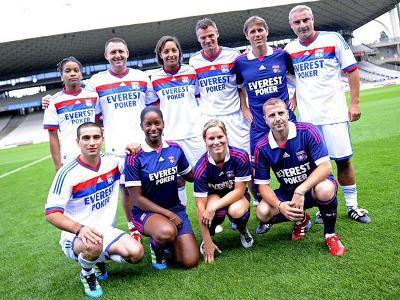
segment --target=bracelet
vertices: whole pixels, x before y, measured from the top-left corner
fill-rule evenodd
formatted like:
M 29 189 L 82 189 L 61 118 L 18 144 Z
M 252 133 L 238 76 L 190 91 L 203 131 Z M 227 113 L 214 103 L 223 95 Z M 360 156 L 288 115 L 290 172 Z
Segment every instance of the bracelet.
M 172 221 L 177 218 L 176 217 L 176 216 L 173 217 L 168 220 Z
M 279 201 L 278 208 L 279 213 L 280 211 L 280 206 L 282 203 L 282 201 Z
M 84 226 L 85 225 L 80 225 L 80 227 L 76 233 L 75 235 L 77 238 L 80 232 Z

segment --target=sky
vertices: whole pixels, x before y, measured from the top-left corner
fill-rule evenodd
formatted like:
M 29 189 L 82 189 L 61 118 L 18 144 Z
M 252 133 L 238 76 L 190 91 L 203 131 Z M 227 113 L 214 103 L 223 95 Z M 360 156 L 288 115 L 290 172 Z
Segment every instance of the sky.
M 163 20 L 171 18 L 165 11 L 172 11 L 173 17 L 182 17 L 194 14 L 198 15 L 226 11 L 228 7 L 231 10 L 241 10 L 249 8 L 264 7 L 266 0 L 248 0 L 244 1 L 226 0 L 213 0 L 191 1 L 189 6 L 187 0 L 174 0 L 173 4 L 176 10 L 171 9 L 172 1 L 158 0 L 151 0 L 152 11 L 145 8 L 146 1 L 125 0 L 109 1 L 83 0 L 2 0 L 0 4 L 2 15 L 0 19 L 0 42 L 4 42 L 50 35 L 123 25 L 131 24 L 134 15 L 134 23 L 140 23 Z M 373 21 L 354 31 L 355 38 L 352 44 L 371 43 L 379 39 L 380 32 L 385 29 L 379 22 Z M 296 2 L 300 3 L 303 1 L 283 0 L 268 0 L 268 5 L 281 5 Z M 377 19 L 388 27 L 390 23 L 390 17 L 386 14 Z

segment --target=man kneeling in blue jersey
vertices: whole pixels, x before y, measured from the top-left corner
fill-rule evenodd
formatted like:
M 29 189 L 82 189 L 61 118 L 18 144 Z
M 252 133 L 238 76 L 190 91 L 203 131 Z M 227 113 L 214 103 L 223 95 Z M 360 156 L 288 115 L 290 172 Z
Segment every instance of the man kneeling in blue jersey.
M 107 279 L 108 275 L 105 269 L 104 262 L 107 258 L 120 263 L 135 263 L 141 260 L 144 254 L 143 246 L 135 239 L 121 230 L 114 227 L 116 216 L 118 200 L 118 190 L 120 174 L 118 157 L 107 154 L 99 154 L 103 143 L 103 134 L 100 126 L 90 121 L 79 126 L 77 130 L 77 142 L 81 153 L 76 159 L 65 165 L 57 172 L 50 190 L 45 208 L 46 219 L 55 226 L 62 230 L 60 242 L 63 251 L 67 257 L 78 262 L 82 269 L 80 275 L 81 282 L 83 283 L 86 295 L 92 298 L 100 297 L 103 293 L 102 288 L 97 281 Z M 99 272 L 94 273 L 97 266 Z
M 299 122 L 295 123 L 288 121 L 289 117 L 285 102 L 277 98 L 273 98 L 263 104 L 264 117 L 271 130 L 267 136 L 257 144 L 255 151 L 255 183 L 259 185 L 259 189 L 263 199 L 257 207 L 256 214 L 259 220 L 266 225 L 265 233 L 272 224 L 289 220 L 295 222 L 291 240 L 298 240 L 304 238 L 306 232 L 311 226 L 309 214 L 305 213 L 305 209 L 316 206 L 320 209 L 324 224 L 325 241 L 329 248 L 330 253 L 335 256 L 342 256 L 346 251 L 335 231 L 337 204 L 337 184 L 332 174 L 332 169 L 326 147 L 316 128 L 311 124 Z M 270 168 L 273 170 L 281 186 L 274 191 L 270 186 Z

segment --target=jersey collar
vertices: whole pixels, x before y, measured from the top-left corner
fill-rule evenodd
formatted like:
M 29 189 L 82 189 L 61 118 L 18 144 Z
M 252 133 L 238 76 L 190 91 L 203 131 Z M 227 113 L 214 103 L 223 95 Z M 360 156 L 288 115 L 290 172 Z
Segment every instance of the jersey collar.
M 156 150 L 152 148 L 144 141 L 141 145 L 142 150 L 145 152 L 151 152 L 156 151 Z M 167 142 L 163 140 L 162 141 L 162 147 L 160 148 L 168 148 L 169 146 Z
M 315 31 L 313 35 L 305 41 L 300 41 L 300 40 L 299 38 L 299 43 L 304 46 L 308 46 L 313 42 L 315 41 L 319 34 L 319 32 Z
M 297 136 L 297 132 L 296 127 L 294 123 L 290 121 L 288 121 L 289 130 L 288 139 L 289 140 L 294 138 Z M 275 140 L 271 130 L 270 131 L 268 135 L 269 144 L 271 148 L 272 149 L 279 148 L 279 146 Z
M 217 165 L 212 157 L 209 152 L 207 152 L 208 162 L 214 165 Z M 230 158 L 229 147 L 227 147 L 227 149 L 225 157 L 224 162 L 227 162 Z
M 247 58 L 250 60 L 253 60 L 257 58 L 253 53 L 252 49 L 250 48 L 247 54 Z M 267 52 L 265 56 L 269 56 L 273 54 L 273 48 L 267 45 Z
M 101 163 L 101 156 L 99 156 L 99 161 L 97 165 L 95 166 L 90 165 L 84 162 L 80 157 L 80 154 L 76 159 L 80 165 L 81 165 L 86 168 L 96 172 L 99 170 Z

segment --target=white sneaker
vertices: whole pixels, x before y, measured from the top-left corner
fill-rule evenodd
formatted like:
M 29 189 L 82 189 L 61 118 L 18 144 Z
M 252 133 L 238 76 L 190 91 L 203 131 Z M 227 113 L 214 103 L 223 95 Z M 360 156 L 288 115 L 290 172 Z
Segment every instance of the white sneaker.
M 253 246 L 254 240 L 249 231 L 247 227 L 246 227 L 243 233 L 240 233 L 240 239 L 241 243 L 244 248 L 249 248 Z
M 216 233 L 221 233 L 223 231 L 223 227 L 221 225 L 217 225 L 215 229 L 215 233 L 218 234 Z

